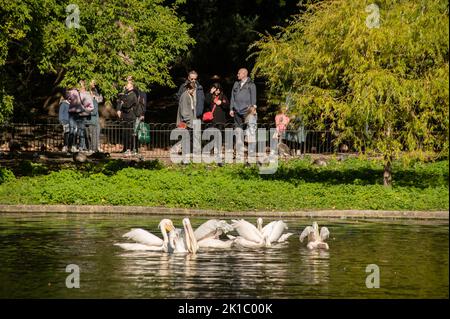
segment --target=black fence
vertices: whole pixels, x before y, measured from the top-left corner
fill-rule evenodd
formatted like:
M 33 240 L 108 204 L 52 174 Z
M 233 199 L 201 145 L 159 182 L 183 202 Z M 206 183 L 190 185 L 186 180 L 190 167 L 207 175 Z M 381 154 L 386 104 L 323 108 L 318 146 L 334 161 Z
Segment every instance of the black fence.
M 18 151 L 25 152 L 63 152 L 63 128 L 61 124 L 50 121 L 46 123 L 11 123 L 0 127 L 0 152 L 7 152 Z M 337 143 L 338 136 L 334 135 L 329 131 L 310 131 L 301 127 L 287 129 L 281 138 L 280 156 L 300 156 L 306 154 L 329 154 L 341 152 L 356 152 L 350 141 Z M 171 132 L 177 127 L 175 123 L 148 123 L 150 127 L 150 143 L 137 143 L 138 154 L 148 158 L 162 158 L 170 156 L 170 148 L 178 142 L 170 139 Z M 124 130 L 132 130 L 132 128 L 125 127 L 121 121 L 107 121 L 102 123 L 100 137 L 100 150 L 109 153 L 119 153 L 123 151 L 123 140 Z M 268 125 L 258 125 L 257 127 L 266 129 L 266 140 L 270 139 L 275 127 Z M 225 136 L 225 130 L 234 128 L 232 124 L 220 125 L 222 136 Z M 202 125 L 202 131 L 210 126 Z M 203 141 L 204 145 L 209 141 Z M 267 146 L 271 145 L 267 141 Z

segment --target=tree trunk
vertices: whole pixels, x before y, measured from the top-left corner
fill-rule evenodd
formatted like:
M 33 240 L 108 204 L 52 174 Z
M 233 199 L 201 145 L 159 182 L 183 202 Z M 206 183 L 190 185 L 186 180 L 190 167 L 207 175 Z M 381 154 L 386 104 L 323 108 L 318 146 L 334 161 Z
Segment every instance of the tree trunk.
M 385 156 L 384 167 L 383 181 L 385 187 L 388 187 L 392 185 L 392 169 L 391 165 L 392 159 L 390 156 Z
M 385 132 L 385 136 L 387 143 L 387 150 L 385 154 L 384 155 L 384 167 L 383 182 L 385 187 L 390 187 L 392 184 L 392 162 L 393 158 L 392 154 L 391 135 L 391 125 L 389 124 L 387 125 L 387 129 Z

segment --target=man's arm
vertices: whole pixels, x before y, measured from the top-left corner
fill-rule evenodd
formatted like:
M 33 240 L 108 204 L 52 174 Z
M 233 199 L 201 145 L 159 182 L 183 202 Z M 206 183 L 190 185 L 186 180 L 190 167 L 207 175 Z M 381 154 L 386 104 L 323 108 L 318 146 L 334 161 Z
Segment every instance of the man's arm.
M 257 104 L 256 89 L 256 85 L 254 83 L 250 83 L 250 95 L 251 105 L 255 106 L 255 108 Z
M 234 95 L 235 89 L 237 82 L 235 82 L 235 84 L 233 86 L 231 94 L 230 105 L 230 111 L 233 111 L 235 106 L 235 93 Z
M 181 97 L 185 90 L 185 83 L 184 83 L 182 84 L 181 84 L 178 90 L 178 91 L 175 96 L 177 97 L 175 98 L 179 101 Z
M 235 100 L 235 94 L 234 96 L 235 88 L 238 84 L 239 86 L 238 82 L 235 82 L 232 89 L 230 103 L 230 116 L 234 117 Z

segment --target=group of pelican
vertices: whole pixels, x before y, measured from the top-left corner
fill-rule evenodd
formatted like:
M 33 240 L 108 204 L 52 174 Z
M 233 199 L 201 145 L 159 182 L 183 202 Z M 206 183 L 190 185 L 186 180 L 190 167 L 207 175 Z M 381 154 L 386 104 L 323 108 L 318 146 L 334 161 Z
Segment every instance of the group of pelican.
M 230 224 L 223 220 L 213 219 L 207 221 L 202 224 L 194 231 L 188 217 L 182 220 L 183 229 L 176 228 L 170 219 L 162 219 L 158 226 L 162 235 L 162 239 L 152 233 L 140 228 L 133 229 L 122 236 L 126 238 L 134 241 L 134 243 L 117 243 L 116 245 L 126 250 L 139 251 L 159 251 L 171 253 L 190 253 L 195 254 L 199 249 L 204 248 L 227 249 L 234 247 L 245 248 L 252 248 L 269 247 L 276 244 L 286 242 L 293 233 L 285 233 L 284 231 L 288 229 L 287 224 L 281 220 L 271 222 L 263 227 L 263 219 L 258 217 L 256 226 L 249 222 L 243 219 L 235 220 Z M 326 227 L 322 227 L 319 233 L 319 227 L 316 221 L 311 226 L 307 226 L 300 235 L 300 243 L 306 238 L 308 239 L 307 249 L 329 249 L 328 245 L 325 241 L 329 236 L 330 233 Z M 237 232 L 238 236 L 227 235 L 226 234 L 234 230 Z M 221 234 L 227 236 L 226 240 L 220 239 Z

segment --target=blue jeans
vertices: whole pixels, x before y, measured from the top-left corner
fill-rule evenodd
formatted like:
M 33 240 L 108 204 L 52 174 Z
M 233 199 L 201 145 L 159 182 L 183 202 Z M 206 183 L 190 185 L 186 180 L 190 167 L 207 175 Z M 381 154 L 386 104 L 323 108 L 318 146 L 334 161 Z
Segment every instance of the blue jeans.
M 81 150 L 85 150 L 86 148 L 85 135 L 85 118 L 74 114 L 73 116 L 69 116 L 69 146 L 76 146 Z

